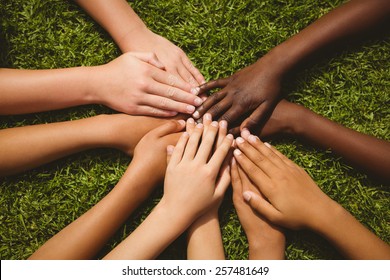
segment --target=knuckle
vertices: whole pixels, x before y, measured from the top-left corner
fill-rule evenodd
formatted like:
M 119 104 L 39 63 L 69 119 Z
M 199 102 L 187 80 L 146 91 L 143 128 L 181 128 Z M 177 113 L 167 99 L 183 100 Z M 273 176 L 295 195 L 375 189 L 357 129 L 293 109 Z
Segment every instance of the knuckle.
M 177 83 L 179 79 L 178 78 L 178 77 L 172 74 L 169 74 L 168 77 L 168 84 L 171 86 L 175 86 Z
M 169 87 L 167 91 L 167 96 L 172 99 L 176 97 L 177 93 L 176 89 L 173 87 Z

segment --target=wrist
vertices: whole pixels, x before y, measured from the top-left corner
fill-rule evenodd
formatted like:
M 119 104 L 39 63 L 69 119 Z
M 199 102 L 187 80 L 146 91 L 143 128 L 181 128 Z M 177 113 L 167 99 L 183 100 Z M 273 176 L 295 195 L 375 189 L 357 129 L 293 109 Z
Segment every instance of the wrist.
M 294 113 L 289 116 L 286 121 L 287 125 L 287 129 L 286 130 L 289 135 L 296 138 L 300 138 L 305 139 L 306 135 L 311 118 L 313 113 L 308 109 L 301 105 L 290 103 L 295 107 L 294 109 Z
M 135 27 L 127 31 L 124 36 L 117 40 L 117 43 L 123 53 L 127 52 L 131 52 L 131 51 L 135 52 L 137 51 L 146 52 L 150 51 L 148 49 L 144 49 L 144 45 L 149 42 L 150 35 L 151 36 L 155 34 L 152 31 L 148 29 L 146 25 L 142 23 Z

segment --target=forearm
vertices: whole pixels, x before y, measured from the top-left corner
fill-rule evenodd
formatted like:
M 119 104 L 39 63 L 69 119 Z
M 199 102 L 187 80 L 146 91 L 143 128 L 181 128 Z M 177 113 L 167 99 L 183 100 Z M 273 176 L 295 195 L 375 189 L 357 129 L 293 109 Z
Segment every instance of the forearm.
M 260 227 L 255 233 L 249 234 L 247 232 L 247 236 L 249 247 L 249 260 L 281 260 L 285 258 L 285 237 L 281 230 L 277 229 L 272 226 L 270 226 L 263 231 Z
M 186 229 L 192 221 L 189 218 L 176 211 L 172 211 L 163 206 L 164 202 L 160 202 L 155 208 L 137 229 L 105 257 L 104 259 L 154 259 Z
M 333 204 L 319 220 L 321 224 L 313 228 L 335 245 L 344 256 L 351 259 L 390 259 L 390 246 L 380 239 L 356 220 L 352 215 L 338 204 L 334 202 Z
M 80 120 L 57 123 L 37 125 L 0 130 L 0 153 L 2 156 L 2 160 L 0 164 L 0 176 L 13 174 L 30 169 L 80 151 L 98 147 L 105 147 L 110 145 L 109 141 L 108 132 L 101 126 L 105 116 L 99 116 Z
M 390 180 L 390 143 L 372 136 L 366 135 L 340 125 L 309 110 L 301 106 L 298 120 L 293 123 L 295 136 L 313 145 L 326 149 L 330 149 L 335 153 L 342 157 L 353 165 L 360 168 L 366 172 L 382 179 Z
M 225 259 L 225 257 L 220 228 L 218 217 L 218 212 L 212 212 L 210 211 L 196 220 L 190 227 L 188 230 L 187 241 L 187 259 L 196 260 L 209 259 Z
M 150 194 L 154 186 L 162 179 L 157 176 L 151 176 L 151 170 L 142 165 L 135 166 L 131 165 L 113 190 L 97 204 L 91 209 L 61 231 L 49 240 L 32 255 L 29 259 L 88 259 L 93 258 L 125 221 L 129 216 Z
M 388 20 L 388 16 L 390 12 L 390 2 L 386 0 L 353 0 L 330 12 L 319 19 L 300 32 L 276 47 L 266 55 L 280 74 L 283 76 L 313 56 L 331 48 L 339 46 L 341 42 L 346 42 L 377 26 L 381 23 Z
M 93 99 L 92 93 L 88 91 L 88 77 L 90 74 L 90 68 L 86 67 L 78 67 L 74 68 L 49 70 L 27 70 L 5 69 L 0 69 L 0 100 L 0 115 L 6 115 L 21 114 L 59 109 L 74 106 L 92 103 Z
M 125 0 L 114 0 L 110 1 L 100 0 L 95 1 L 85 0 L 74 0 L 85 10 L 106 30 L 107 30 L 123 52 L 125 52 L 133 50 L 131 42 L 138 40 L 139 35 L 145 32 L 150 32 L 146 26 Z

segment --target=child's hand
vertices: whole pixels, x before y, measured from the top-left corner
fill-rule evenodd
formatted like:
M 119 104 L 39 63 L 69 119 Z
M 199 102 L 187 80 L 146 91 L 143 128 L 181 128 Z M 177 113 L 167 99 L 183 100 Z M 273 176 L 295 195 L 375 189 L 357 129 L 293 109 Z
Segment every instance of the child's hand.
M 243 196 L 243 192 L 250 191 L 261 196 L 259 192 L 242 169 L 237 164 L 233 157 L 231 165 L 231 173 L 233 192 L 233 201 L 238 217 L 247 237 L 249 245 L 249 259 L 284 259 L 285 243 L 285 237 L 282 229 L 277 226 L 272 224 L 261 215 L 251 208 L 251 206 L 246 203 Z
M 188 114 L 194 113 L 195 107 L 203 103 L 201 98 L 197 96 L 197 88 L 193 87 L 188 83 L 184 82 L 178 77 L 165 71 L 165 65 L 161 63 L 153 53 L 126 53 L 106 65 L 104 65 L 92 68 L 92 74 L 90 94 L 95 101 L 103 104 L 115 110 L 129 114 L 136 115 L 143 115 L 164 117 L 175 116 L 178 112 Z
M 305 228 L 317 229 L 322 218 L 327 215 L 327 211 L 333 202 L 329 197 L 324 194 L 303 169 L 299 167 L 267 143 L 262 143 L 257 137 L 250 135 L 247 141 L 240 137 L 235 140 L 239 148 L 234 151 L 234 157 L 253 183 L 259 189 L 263 196 L 251 191 L 244 191 L 243 195 L 246 201 L 257 211 L 271 222 L 282 226 L 294 229 Z
M 197 217 L 222 198 L 230 182 L 229 167 L 223 163 L 230 149 L 233 139 L 232 135 L 227 135 L 213 154 L 212 152 L 218 132 L 218 122 L 212 122 L 203 136 L 204 124 L 197 124 L 190 136 L 188 132 L 183 133 L 172 154 L 167 169 L 164 187 L 164 195 L 162 201 L 163 204 L 173 208 L 185 214 L 188 218 L 193 219 Z
M 146 177 L 160 180 L 163 179 L 166 167 L 166 147 L 176 143 L 180 136 L 179 132 L 185 127 L 185 121 L 180 120 L 178 121 L 169 121 L 147 133 L 139 142 L 135 148 L 131 165 L 136 166 Z
M 178 77 L 183 81 L 190 84 L 195 87 L 204 83 L 205 83 L 205 79 L 198 69 L 194 66 L 183 50 L 175 45 L 167 39 L 148 30 L 145 30 L 142 34 L 141 38 L 136 38 L 132 37 L 131 47 L 132 51 L 152 52 L 156 54 L 158 58 L 165 66 L 166 71 Z

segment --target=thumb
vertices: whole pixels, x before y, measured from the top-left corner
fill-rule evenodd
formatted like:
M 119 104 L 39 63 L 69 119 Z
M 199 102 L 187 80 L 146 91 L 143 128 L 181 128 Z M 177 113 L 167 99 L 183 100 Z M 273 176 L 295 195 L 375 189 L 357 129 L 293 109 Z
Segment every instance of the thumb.
M 155 53 L 149 52 L 133 52 L 132 55 L 143 61 L 152 65 L 163 70 L 165 70 L 165 66 L 163 64 L 158 58 Z

